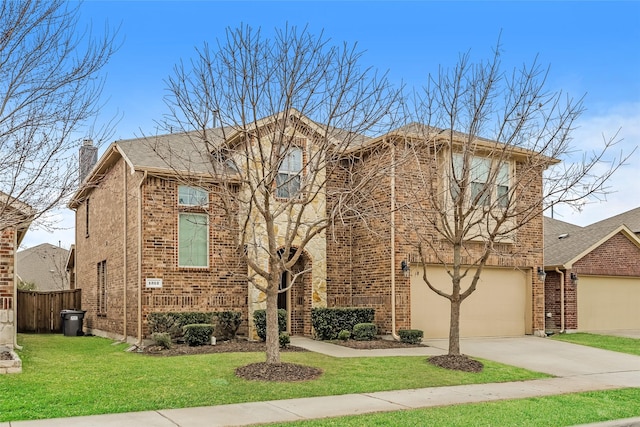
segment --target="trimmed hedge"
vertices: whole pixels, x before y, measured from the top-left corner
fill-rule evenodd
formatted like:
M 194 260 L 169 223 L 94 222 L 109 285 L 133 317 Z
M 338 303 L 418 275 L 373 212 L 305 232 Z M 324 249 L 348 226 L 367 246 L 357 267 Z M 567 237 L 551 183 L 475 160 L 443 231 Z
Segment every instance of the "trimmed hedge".
M 340 331 L 345 330 L 353 332 L 354 326 L 360 323 L 373 323 L 375 312 L 374 308 L 312 308 L 311 317 L 312 325 L 315 331 L 316 338 L 322 340 L 332 340 L 337 338 Z
M 359 341 L 370 341 L 374 339 L 377 332 L 377 328 L 375 324 L 371 323 L 360 323 L 355 325 L 353 331 L 353 339 Z
M 190 346 L 201 346 L 205 345 L 210 344 L 212 335 L 215 327 L 211 324 L 190 324 L 183 327 L 184 333 L 184 338 L 186 343 Z
M 262 341 L 266 341 L 266 310 L 262 309 L 263 310 L 256 310 L 253 315 L 254 319 L 254 324 L 256 329 L 256 333 Z M 286 331 L 287 319 L 287 311 L 284 309 L 278 309 L 278 318 L 279 332 Z
M 222 339 L 234 339 L 238 329 L 242 322 L 242 313 L 234 311 L 224 311 L 222 312 L 172 312 L 162 313 L 158 312 L 150 313 L 147 318 L 151 335 L 158 333 L 168 333 L 173 340 L 182 338 L 184 333 L 183 329 L 185 325 L 200 324 L 211 324 L 215 325 L 215 330 L 220 332 Z
M 289 347 L 290 343 L 290 335 L 285 332 L 281 332 L 279 335 L 279 344 L 280 348 L 285 348 Z
M 240 326 L 242 322 L 242 316 L 241 312 L 233 311 L 225 311 L 217 313 L 217 322 L 215 330 L 219 331 L 219 335 L 221 339 L 234 339 Z
M 206 313 L 198 312 L 173 312 L 161 313 L 155 312 L 148 315 L 147 320 L 149 325 L 150 333 L 169 333 L 174 340 L 183 336 L 183 327 L 186 325 L 197 324 L 213 324 L 215 313 L 211 312 Z
M 423 334 L 423 330 L 413 329 L 409 329 L 407 330 L 398 330 L 398 334 L 401 340 L 401 342 L 411 344 L 419 344 L 422 342 Z
M 351 335 L 351 332 L 347 330 L 343 330 L 339 332 L 337 338 L 340 340 L 346 341 L 350 339 Z

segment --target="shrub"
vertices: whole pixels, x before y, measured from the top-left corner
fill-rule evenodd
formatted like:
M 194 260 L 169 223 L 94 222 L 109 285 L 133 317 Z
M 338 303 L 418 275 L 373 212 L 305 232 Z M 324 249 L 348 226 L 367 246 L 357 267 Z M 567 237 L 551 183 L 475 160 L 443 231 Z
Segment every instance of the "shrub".
M 279 334 L 279 342 L 280 348 L 285 348 L 289 346 L 290 342 L 290 338 L 289 334 L 283 332 Z
M 176 338 L 182 335 L 182 331 L 180 327 L 176 324 L 176 320 L 172 313 L 150 313 L 148 316 L 148 321 L 149 329 L 152 334 L 161 333 L 167 333 L 172 338 Z
M 371 323 L 359 323 L 354 326 L 353 331 L 353 339 L 360 341 L 369 341 L 374 339 L 377 332 L 377 328 L 375 324 Z
M 355 325 L 361 323 L 370 323 L 374 321 L 375 310 L 372 308 L 313 308 L 311 315 L 312 324 L 315 331 L 316 338 L 322 340 L 327 340 L 336 339 L 340 331 L 345 330 L 352 331 Z
M 254 319 L 254 324 L 256 329 L 256 333 L 262 341 L 266 341 L 266 310 L 256 310 L 253 315 Z M 287 318 L 287 311 L 283 309 L 278 309 L 278 318 L 279 332 L 282 332 L 286 330 Z
M 200 346 L 209 344 L 215 327 L 211 324 L 190 324 L 184 326 L 184 338 L 186 343 L 190 346 Z
M 183 334 L 183 329 L 185 325 L 196 324 L 212 324 L 214 313 L 190 312 L 168 312 L 166 313 L 150 313 L 147 318 L 149 326 L 150 332 L 169 333 L 173 339 L 181 338 Z
M 217 313 L 217 322 L 216 331 L 219 331 L 220 338 L 229 339 L 234 339 L 240 326 L 242 322 L 241 313 L 234 311 L 225 311 Z
M 152 339 L 156 345 L 161 347 L 165 349 L 167 349 L 171 348 L 172 344 L 171 336 L 169 333 L 165 332 L 157 332 L 152 334 Z
M 338 333 L 338 339 L 341 340 L 345 341 L 350 339 L 351 335 L 350 331 L 347 330 L 343 330 Z
M 406 330 L 399 330 L 398 333 L 402 342 L 410 344 L 420 344 L 422 340 L 423 336 L 423 331 L 416 329 L 410 329 Z

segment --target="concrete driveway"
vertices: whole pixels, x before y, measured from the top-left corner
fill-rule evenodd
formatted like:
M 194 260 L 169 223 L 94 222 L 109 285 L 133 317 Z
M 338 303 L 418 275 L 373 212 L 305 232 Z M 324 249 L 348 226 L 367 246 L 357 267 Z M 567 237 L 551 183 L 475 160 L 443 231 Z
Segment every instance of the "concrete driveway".
M 582 375 L 593 375 L 606 374 L 628 378 L 622 381 L 626 386 L 640 387 L 640 357 L 636 356 L 543 338 L 529 336 L 512 338 L 467 338 L 461 340 L 461 352 L 470 356 L 482 358 L 507 364 L 560 377 L 568 377 Z M 448 346 L 448 340 L 426 340 L 425 344 L 446 350 Z

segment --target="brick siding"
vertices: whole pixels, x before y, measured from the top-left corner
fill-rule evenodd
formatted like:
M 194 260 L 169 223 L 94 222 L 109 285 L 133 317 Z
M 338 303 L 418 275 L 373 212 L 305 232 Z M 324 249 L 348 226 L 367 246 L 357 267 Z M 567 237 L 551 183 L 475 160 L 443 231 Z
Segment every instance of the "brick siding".
M 571 282 L 570 274 L 575 273 L 579 276 L 586 275 L 624 277 L 640 277 L 640 264 L 638 260 L 640 256 L 640 249 L 622 233 L 618 233 L 590 252 L 573 264 L 572 269 L 565 271 L 565 329 L 574 330 L 578 328 L 578 317 L 577 306 L 579 295 L 579 280 L 576 286 Z M 545 297 L 546 312 L 551 312 L 556 328 L 560 329 L 560 274 L 553 272 L 547 272 L 545 283 L 546 299 Z

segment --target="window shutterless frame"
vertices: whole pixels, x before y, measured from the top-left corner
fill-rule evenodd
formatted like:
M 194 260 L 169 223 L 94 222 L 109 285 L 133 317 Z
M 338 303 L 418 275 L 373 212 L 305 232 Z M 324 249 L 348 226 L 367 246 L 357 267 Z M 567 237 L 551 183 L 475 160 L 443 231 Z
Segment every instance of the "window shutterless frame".
M 182 212 L 178 214 L 178 266 L 182 268 L 209 268 L 209 219 L 207 214 Z

